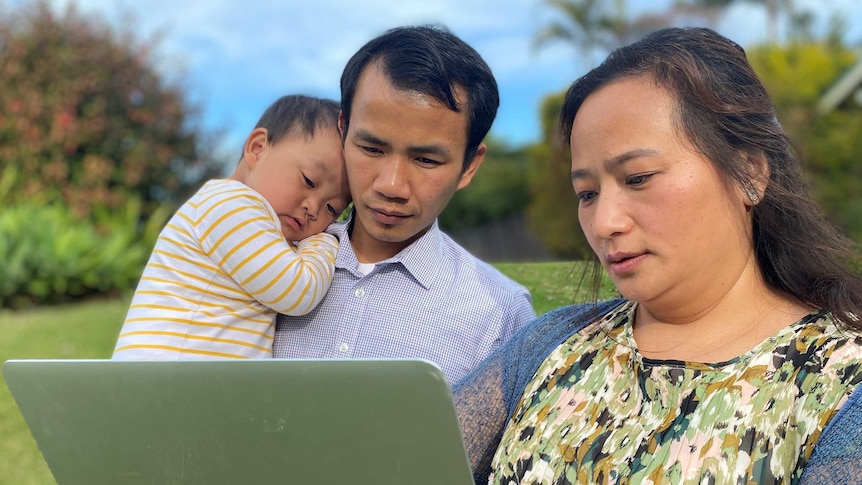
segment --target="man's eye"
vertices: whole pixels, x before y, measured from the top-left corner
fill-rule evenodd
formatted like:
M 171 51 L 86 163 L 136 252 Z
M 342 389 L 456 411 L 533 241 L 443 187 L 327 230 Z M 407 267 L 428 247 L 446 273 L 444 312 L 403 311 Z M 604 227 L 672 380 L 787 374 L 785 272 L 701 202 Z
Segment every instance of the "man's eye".
M 368 146 L 364 146 L 360 145 L 359 148 L 363 151 L 369 154 L 381 154 L 382 152 L 381 150 L 375 147 Z
M 434 166 L 441 165 L 441 162 L 427 158 L 421 157 L 416 159 L 420 164 L 428 166 Z

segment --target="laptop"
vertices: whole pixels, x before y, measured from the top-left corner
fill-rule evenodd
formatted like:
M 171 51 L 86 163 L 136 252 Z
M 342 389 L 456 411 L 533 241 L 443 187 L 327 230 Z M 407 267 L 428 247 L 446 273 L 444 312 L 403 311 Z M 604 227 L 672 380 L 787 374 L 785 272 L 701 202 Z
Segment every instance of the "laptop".
M 277 360 L 207 361 L 13 360 L 4 363 L 2 373 L 58 485 L 172 485 L 303 484 L 400 485 L 472 485 L 472 477 L 448 383 L 438 367 L 424 360 Z

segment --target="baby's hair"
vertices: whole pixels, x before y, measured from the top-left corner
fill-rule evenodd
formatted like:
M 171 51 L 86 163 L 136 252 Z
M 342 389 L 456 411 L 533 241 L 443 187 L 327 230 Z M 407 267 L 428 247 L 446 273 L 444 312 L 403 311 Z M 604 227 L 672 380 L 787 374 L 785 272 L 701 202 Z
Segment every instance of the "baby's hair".
M 268 143 L 277 144 L 283 137 L 298 134 L 309 138 L 314 136 L 316 129 L 337 129 L 340 104 L 335 100 L 299 95 L 289 95 L 281 97 L 269 106 L 259 120 L 255 128 L 266 128 L 268 135 Z

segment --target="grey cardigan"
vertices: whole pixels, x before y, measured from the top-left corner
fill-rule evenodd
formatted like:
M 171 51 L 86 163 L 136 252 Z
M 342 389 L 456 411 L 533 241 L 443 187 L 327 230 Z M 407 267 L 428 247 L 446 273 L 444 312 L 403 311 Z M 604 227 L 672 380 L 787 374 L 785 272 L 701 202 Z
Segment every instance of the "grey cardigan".
M 547 355 L 569 337 L 622 302 L 618 299 L 594 304 L 585 304 L 562 307 L 540 316 L 521 329 L 508 343 L 501 347 L 454 387 L 453 393 L 476 483 L 486 483 L 490 470 L 490 463 L 499 443 L 504 429 L 527 385 Z M 803 472 L 800 484 L 862 484 L 862 386 L 859 386 L 824 430 Z

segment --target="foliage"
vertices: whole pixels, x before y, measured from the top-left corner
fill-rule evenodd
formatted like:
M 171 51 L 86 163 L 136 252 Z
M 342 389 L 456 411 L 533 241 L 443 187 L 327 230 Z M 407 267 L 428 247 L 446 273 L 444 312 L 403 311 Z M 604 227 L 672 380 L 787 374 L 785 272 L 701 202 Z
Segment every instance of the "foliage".
M 571 184 L 571 168 L 568 148 L 558 133 L 558 115 L 561 110 L 564 97 L 564 93 L 548 96 L 544 101 L 541 108 L 541 117 L 543 128 L 543 142 L 530 148 L 529 155 L 530 162 L 529 181 L 531 199 L 528 209 L 528 217 L 531 227 L 551 251 L 564 258 L 585 259 L 589 257 L 591 251 L 579 226 L 577 217 L 578 201 Z
M 858 142 L 862 134 L 862 107 L 852 101 L 852 96 L 836 109 L 822 115 L 818 114 L 817 104 L 823 94 L 843 74 L 859 60 L 854 52 L 833 42 L 795 42 L 783 47 L 771 44 L 749 49 L 749 58 L 775 103 L 779 119 L 793 142 L 799 155 L 813 195 L 829 219 L 857 241 L 862 241 L 862 165 L 862 146 Z
M 799 2 L 792 0 L 676 0 L 674 8 L 681 10 L 689 9 L 702 14 L 714 14 L 734 5 L 743 3 L 751 5 L 758 5 L 764 9 L 766 16 L 766 37 L 772 41 L 777 39 L 778 29 L 783 20 L 786 24 L 788 37 L 793 38 L 804 37 L 809 34 L 814 18 L 813 12 L 804 8 Z
M 596 48 L 601 51 L 610 50 L 638 39 L 647 33 L 670 24 L 674 11 L 669 11 L 656 14 L 644 14 L 634 17 L 630 17 L 627 0 L 543 0 L 544 5 L 559 14 L 558 18 L 553 19 L 538 32 L 535 39 L 535 47 L 541 47 L 552 41 L 562 41 L 578 49 L 579 53 L 589 58 Z
M 79 220 L 67 206 L 23 204 L 6 207 L 0 214 L 0 258 L 4 263 L 0 268 L 0 307 L 19 307 L 47 303 L 55 303 L 95 295 L 111 294 L 132 289 L 137 281 L 160 229 L 168 214 L 165 209 L 155 212 L 143 226 L 139 224 L 140 204 L 133 198 L 122 207 L 111 211 L 100 209 L 94 216 L 95 223 Z
M 485 142 L 488 148 L 483 164 L 469 185 L 455 194 L 439 217 L 439 222 L 442 228 L 447 231 L 462 230 L 478 226 L 484 223 L 523 211 L 529 200 L 529 192 L 525 175 L 528 169 L 526 156 L 524 149 L 512 150 L 500 141 L 489 137 Z
M 79 215 L 89 214 L 96 206 L 119 207 L 131 195 L 142 201 L 145 215 L 163 203 L 175 203 L 183 199 L 205 179 L 221 170 L 221 165 L 210 156 L 213 146 L 196 125 L 198 110 L 186 102 L 180 85 L 166 81 L 154 68 L 156 42 L 139 43 L 131 32 L 114 33 L 105 22 L 80 15 L 72 4 L 62 13 L 55 13 L 47 0 L 36 0 L 0 16 L 0 178 L 13 181 L 4 186 L 0 198 L 4 202 L 34 201 L 67 204 Z

